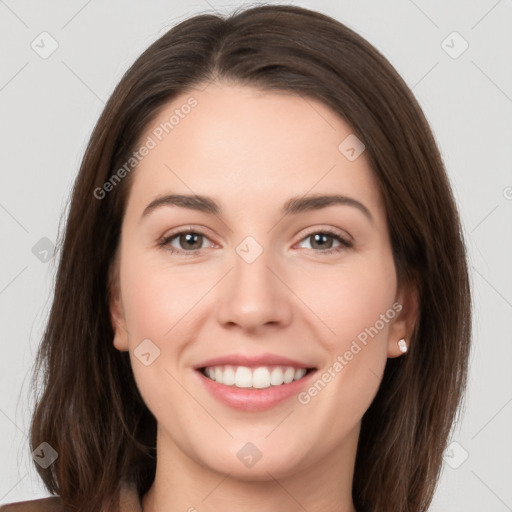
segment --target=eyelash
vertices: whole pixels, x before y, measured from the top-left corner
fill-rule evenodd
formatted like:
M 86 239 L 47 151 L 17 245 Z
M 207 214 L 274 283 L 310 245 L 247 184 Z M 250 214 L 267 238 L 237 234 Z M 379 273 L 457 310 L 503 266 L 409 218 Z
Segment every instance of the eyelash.
M 340 242 L 341 245 L 337 247 L 323 250 L 308 249 L 322 255 L 327 255 L 340 252 L 353 246 L 352 242 L 344 238 L 334 231 L 330 229 L 324 229 L 322 230 L 312 231 L 304 236 L 300 241 L 302 241 L 316 234 L 322 234 L 331 236 L 335 239 Z M 172 240 L 183 234 L 189 234 L 200 235 L 208 239 L 207 235 L 206 235 L 200 231 L 189 229 L 183 229 L 183 230 L 175 232 L 161 239 L 158 243 L 159 246 L 164 248 L 175 254 L 182 254 L 188 256 L 193 256 L 198 254 L 203 249 L 198 249 L 190 251 L 179 250 L 174 248 L 169 245 Z

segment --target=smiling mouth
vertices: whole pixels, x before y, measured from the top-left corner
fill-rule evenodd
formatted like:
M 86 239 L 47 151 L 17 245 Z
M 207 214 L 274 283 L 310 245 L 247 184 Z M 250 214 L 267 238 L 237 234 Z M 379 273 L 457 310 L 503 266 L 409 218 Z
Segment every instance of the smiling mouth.
M 205 377 L 220 384 L 236 388 L 251 389 L 266 389 L 272 387 L 285 385 L 300 380 L 310 373 L 316 370 L 313 368 L 297 368 L 289 366 L 274 365 L 251 368 L 244 366 L 221 365 L 219 366 L 211 366 L 198 369 Z

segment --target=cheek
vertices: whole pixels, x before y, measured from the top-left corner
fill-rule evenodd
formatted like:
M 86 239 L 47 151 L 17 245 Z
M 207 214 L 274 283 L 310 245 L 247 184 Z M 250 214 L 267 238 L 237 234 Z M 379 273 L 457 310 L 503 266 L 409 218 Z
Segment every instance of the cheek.
M 172 338 L 175 331 L 180 329 L 188 321 L 187 314 L 193 312 L 193 306 L 200 299 L 198 295 L 200 286 L 195 285 L 189 274 L 185 277 L 179 268 L 166 268 L 161 262 L 157 263 L 149 256 L 139 255 L 134 251 L 126 260 L 126 264 L 121 266 L 121 276 L 123 303 L 124 310 L 132 344 L 140 343 L 140 337 L 152 339 L 157 345 L 161 345 L 166 340 Z
M 307 390 L 301 403 L 315 402 L 319 417 L 326 415 L 324 420 L 338 423 L 361 418 L 371 403 L 378 389 L 387 360 L 387 347 L 389 327 L 397 314 L 393 307 L 396 291 L 396 273 L 391 251 L 375 251 L 353 259 L 345 266 L 332 267 L 331 272 L 319 273 L 308 281 L 312 286 L 303 285 L 300 292 L 315 313 L 315 319 L 312 324 L 317 334 L 317 339 L 323 346 L 328 356 L 326 365 L 319 373 L 314 389 Z M 316 399 L 321 393 L 322 399 Z
M 330 353 L 347 350 L 352 340 L 359 339 L 363 344 L 366 337 L 373 339 L 382 339 L 386 338 L 390 320 L 394 317 L 394 310 L 387 314 L 393 303 L 396 292 L 396 277 L 394 263 L 390 252 L 383 251 L 378 254 L 374 252 L 356 256 L 345 264 L 325 268 L 310 275 L 306 272 L 302 272 L 297 281 L 296 289 L 306 305 L 314 314 L 309 316 L 314 319 L 319 337 Z M 375 335 L 374 326 L 379 332 Z M 369 329 L 374 336 L 368 334 Z
M 392 307 L 394 298 L 394 287 L 388 284 L 386 279 L 374 280 L 367 274 L 350 273 L 346 278 L 343 286 L 329 286 L 326 296 L 330 299 L 320 303 L 325 321 L 336 334 L 330 333 L 322 326 L 323 336 L 317 337 L 328 355 L 324 366 L 319 370 L 316 381 L 299 396 L 299 401 L 318 421 L 319 429 L 323 424 L 336 425 L 337 429 L 330 439 L 334 444 L 340 432 L 347 432 L 359 422 L 373 400 L 378 390 L 387 361 L 387 342 L 390 323 L 396 314 Z
M 188 332 L 193 332 L 189 325 L 194 317 L 194 306 L 200 298 L 201 286 L 191 284 L 190 275 L 186 279 L 177 268 L 171 269 L 162 267 L 146 256 L 139 255 L 134 250 L 121 266 L 121 276 L 123 304 L 129 337 L 129 349 L 132 369 L 137 386 L 146 404 L 155 417 L 173 420 L 173 411 L 187 401 L 187 395 L 178 383 L 180 355 L 186 346 L 189 338 Z M 144 357 L 147 352 L 150 356 Z

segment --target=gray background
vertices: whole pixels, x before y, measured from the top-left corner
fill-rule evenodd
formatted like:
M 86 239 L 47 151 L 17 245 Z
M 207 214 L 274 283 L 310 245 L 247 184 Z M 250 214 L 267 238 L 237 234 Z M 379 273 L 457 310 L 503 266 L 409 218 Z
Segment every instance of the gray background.
M 512 371 L 511 315 L 512 311 L 512 227 L 511 117 L 512 109 L 512 2 L 508 0 L 455 1 L 427 0 L 305 1 L 282 2 L 316 9 L 340 20 L 365 37 L 387 57 L 412 88 L 432 126 L 448 170 L 461 213 L 468 247 L 475 301 L 474 343 L 465 411 L 453 434 L 453 444 L 444 456 L 446 462 L 432 512 L 512 511 Z M 185 5 L 175 0 L 143 2 L 85 0 L 21 1 L 0 1 L 0 142 L 1 146 L 0 199 L 1 258 L 0 271 L 1 350 L 0 369 L 0 504 L 47 496 L 35 472 L 27 442 L 30 411 L 28 376 L 48 313 L 56 258 L 51 258 L 51 245 L 56 240 L 60 219 L 89 135 L 109 95 L 127 67 L 151 43 L 177 22 L 197 12 L 227 11 L 244 2 L 195 1 Z M 52 40 L 42 32 L 47 31 L 59 46 L 49 58 L 41 58 L 40 53 L 51 49 Z M 460 55 L 466 40 L 470 47 Z

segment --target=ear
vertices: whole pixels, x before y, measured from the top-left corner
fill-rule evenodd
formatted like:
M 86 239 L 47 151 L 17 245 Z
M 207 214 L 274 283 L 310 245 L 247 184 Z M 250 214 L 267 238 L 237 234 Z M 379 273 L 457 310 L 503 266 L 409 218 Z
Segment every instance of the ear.
M 410 348 L 412 339 L 416 324 L 419 319 L 419 283 L 418 279 L 412 279 L 405 283 L 399 288 L 393 308 L 398 313 L 392 322 L 389 331 L 387 355 L 389 359 L 403 355 L 397 342 L 404 337 L 408 349 Z
M 108 289 L 109 287 L 109 309 L 111 324 L 114 331 L 114 336 L 113 345 L 120 351 L 128 351 L 129 347 L 128 342 L 128 335 L 124 313 L 124 309 L 122 303 L 120 290 L 119 267 L 119 259 L 116 253 L 109 270 Z

